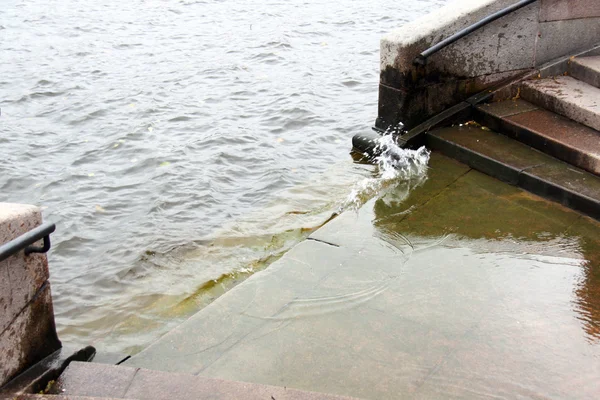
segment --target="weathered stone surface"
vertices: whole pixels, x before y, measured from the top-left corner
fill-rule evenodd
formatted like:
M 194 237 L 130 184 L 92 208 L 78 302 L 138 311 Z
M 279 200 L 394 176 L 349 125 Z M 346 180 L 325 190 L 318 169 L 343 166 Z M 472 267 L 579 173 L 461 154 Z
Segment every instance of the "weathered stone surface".
M 22 251 L 0 262 L 0 350 L 0 372 L 0 386 L 24 368 L 48 355 L 61 346 L 56 336 L 50 291 L 47 259 L 45 254 L 33 254 L 26 256 Z M 17 238 L 41 224 L 42 220 L 39 208 L 27 205 L 0 203 L 0 245 Z
M 590 85 L 600 88 L 600 56 L 592 56 L 590 57 L 578 57 L 572 60 L 570 65 L 569 72 L 571 76 Z
M 539 35 L 536 46 L 535 55 L 536 67 L 560 57 L 577 54 L 579 52 L 592 47 L 600 42 L 600 18 L 587 18 L 585 19 L 578 19 L 561 21 L 545 22 L 539 24 Z
M 40 394 L 28 394 L 8 395 L 4 395 L 0 394 L 0 399 L 13 400 L 106 400 L 117 399 L 112 397 L 103 397 L 101 398 L 97 397 L 80 396 L 66 395 L 52 395 L 52 396 Z
M 101 364 L 73 362 L 61 376 L 53 388 L 52 392 L 69 396 L 84 396 L 138 399 L 168 400 L 207 399 L 232 400 L 236 399 L 259 400 L 275 399 L 280 400 L 352 400 L 352 398 L 312 392 L 301 391 L 287 388 L 207 378 L 184 374 L 171 373 L 121 366 L 110 366 Z
M 524 73 L 528 70 L 516 70 L 508 72 L 488 75 L 479 77 L 460 79 L 451 78 L 440 83 L 410 86 L 409 88 L 398 88 L 381 83 L 379 89 L 378 116 L 378 126 L 385 130 L 391 126 L 396 126 L 398 122 L 402 122 L 406 128 L 410 129 L 423 122 L 427 117 L 432 117 L 480 92 L 489 87 L 512 79 Z
M 82 396 L 124 398 L 127 390 L 139 369 L 133 368 L 126 368 L 103 364 L 72 362 L 58 379 L 52 389 L 52 393 Z
M 15 314 L 13 311 L 12 298 L 12 294 L 10 282 L 10 278 L 8 272 L 8 263 L 4 262 L 0 264 L 0 332 L 4 330 L 11 323 L 15 316 Z
M 39 292 L 6 329 L 0 333 L 0 380 L 1 386 L 21 371 L 50 354 L 61 346 L 56 333 L 50 288 L 50 284 L 46 283 Z
M 0 243 L 5 243 L 29 231 L 33 228 L 41 223 L 41 213 L 38 207 L 30 205 L 7 203 L 0 203 Z
M 0 272 L 8 272 L 7 273 L 9 277 L 11 298 L 9 315 L 15 315 L 21 311 L 33 298 L 48 279 L 49 277 L 47 258 L 45 254 L 33 254 L 26 256 L 23 252 L 11 257 L 0 264 L 5 264 L 5 269 L 2 271 L 2 267 L 0 267 Z M 3 328 L 7 328 L 6 319 L 2 324 Z
M 540 22 L 550 21 L 565 20 L 583 18 L 600 17 L 600 3 L 595 0 L 540 0 Z
M 450 6 L 444 7 L 416 21 L 408 23 L 381 38 L 381 72 L 391 67 L 402 74 L 413 69 L 412 62 L 416 56 L 430 46 L 459 31 L 493 13 L 513 4 L 510 0 L 469 0 L 454 3 Z M 537 6 L 533 6 L 507 17 L 493 23 L 483 32 L 473 34 L 469 39 L 469 46 L 476 44 L 476 51 L 469 51 L 468 54 L 475 54 L 471 59 L 460 59 L 467 62 L 460 71 L 459 76 L 476 76 L 508 71 L 532 66 L 533 59 L 527 56 L 523 59 L 515 53 L 516 57 L 497 57 L 500 43 L 505 40 L 516 42 L 524 41 L 518 47 L 534 48 L 533 36 L 527 37 L 523 31 L 532 28 L 525 24 L 515 25 L 514 22 L 524 15 L 528 18 L 536 19 Z M 464 50 L 470 48 L 464 44 L 457 43 L 438 55 L 431 62 L 442 67 L 444 63 L 449 61 L 448 72 L 453 71 L 458 64 L 452 56 L 456 57 L 460 49 Z M 486 55 L 499 62 L 508 63 L 504 68 L 496 68 L 493 63 L 487 62 Z M 521 32 L 511 32 L 517 25 L 521 27 Z M 382 83 L 393 84 L 393 80 L 385 79 Z
M 522 83 L 522 97 L 526 100 L 539 105 L 551 111 L 555 112 L 596 130 L 600 130 L 600 89 L 587 84 L 567 76 L 558 77 L 526 81 Z
M 27 257 L 21 252 L 0 263 L 0 312 L 0 332 L 7 328 L 12 320 L 29 302 L 48 278 L 49 274 L 46 256 L 42 254 L 33 254 Z M 0 203 L 0 244 L 6 243 L 20 236 L 42 223 L 40 208 L 28 205 L 4 203 Z

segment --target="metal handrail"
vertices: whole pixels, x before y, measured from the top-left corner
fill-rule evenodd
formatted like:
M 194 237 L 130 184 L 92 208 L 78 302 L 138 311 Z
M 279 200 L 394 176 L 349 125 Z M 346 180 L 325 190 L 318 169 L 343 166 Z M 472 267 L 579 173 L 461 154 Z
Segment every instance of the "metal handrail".
M 496 12 L 445 39 L 421 53 L 413 60 L 413 65 L 420 66 L 426 65 L 427 61 L 427 58 L 471 33 L 488 24 L 502 17 L 528 5 L 538 0 L 522 0 L 517 3 Z
M 45 223 L 24 234 L 15 239 L 0 246 L 0 262 L 6 259 L 24 249 L 26 255 L 33 253 L 45 253 L 51 248 L 50 238 L 50 234 L 54 232 L 56 228 L 55 223 Z M 43 238 L 43 247 L 32 246 L 33 244 Z

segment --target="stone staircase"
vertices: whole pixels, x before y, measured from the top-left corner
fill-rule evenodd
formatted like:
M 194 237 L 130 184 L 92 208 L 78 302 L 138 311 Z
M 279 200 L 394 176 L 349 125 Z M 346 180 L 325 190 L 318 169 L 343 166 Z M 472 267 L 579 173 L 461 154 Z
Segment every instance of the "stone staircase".
M 571 58 L 563 75 L 525 80 L 513 85 L 512 92 L 517 95 L 507 100 L 479 104 L 474 107 L 473 122 L 435 129 L 427 133 L 427 145 L 488 174 L 542 196 L 600 219 L 600 56 Z

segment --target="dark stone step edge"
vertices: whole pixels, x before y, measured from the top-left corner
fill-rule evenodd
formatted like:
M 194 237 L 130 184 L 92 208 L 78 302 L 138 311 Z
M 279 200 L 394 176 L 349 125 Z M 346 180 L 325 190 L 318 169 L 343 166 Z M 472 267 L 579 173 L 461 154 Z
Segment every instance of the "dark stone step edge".
M 0 388 L 0 396 L 6 395 L 7 396 L 26 393 L 33 394 L 38 393 L 45 390 L 50 382 L 56 380 L 68 366 L 73 361 L 89 361 L 95 357 L 96 350 L 93 346 L 89 346 L 77 350 L 67 347 L 62 347 L 29 368 Z
M 597 160 L 588 154 L 570 146 L 554 140 L 541 136 L 535 132 L 507 119 L 492 114 L 480 107 L 475 107 L 474 114 L 474 119 L 478 122 L 494 131 L 525 144 L 553 157 L 594 174 L 599 176 L 600 172 L 595 169 L 586 167 L 595 164 Z
M 452 142 L 428 133 L 427 142 L 428 147 L 466 164 L 472 168 L 498 179 L 523 189 L 541 197 L 557 202 L 569 208 L 576 210 L 600 221 L 600 201 L 573 191 L 565 187 L 546 180 L 524 169 L 518 169 L 512 166 Z

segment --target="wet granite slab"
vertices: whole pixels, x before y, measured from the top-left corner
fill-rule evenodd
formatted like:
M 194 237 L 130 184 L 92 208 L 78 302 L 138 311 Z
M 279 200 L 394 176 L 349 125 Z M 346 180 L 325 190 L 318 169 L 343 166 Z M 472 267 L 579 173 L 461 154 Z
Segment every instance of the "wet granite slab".
M 516 99 L 512 100 L 509 100 L 497 102 L 478 104 L 476 108 L 485 112 L 493 115 L 499 118 L 507 117 L 527 112 L 533 111 L 539 109 L 539 107 L 535 105 L 525 101 L 521 99 Z
M 127 361 L 125 365 L 371 399 L 479 398 L 486 396 L 594 399 L 600 388 L 600 362 L 600 333 L 595 330 L 600 311 L 586 312 L 599 304 L 598 280 L 588 278 L 598 273 L 594 248 L 584 243 L 599 241 L 600 224 L 573 211 L 509 185 L 434 153 L 427 182 L 409 183 L 403 181 L 380 198 L 371 200 L 357 211 L 346 211 L 267 269 L 244 282 L 142 352 Z M 580 289 L 580 282 L 589 282 L 590 288 Z
M 257 384 L 221 380 L 195 376 L 187 374 L 179 374 L 129 367 L 90 363 L 73 362 L 59 378 L 51 389 L 51 393 L 58 394 L 69 397 L 74 396 L 80 396 L 109 398 L 166 400 L 207 399 L 232 400 L 236 399 L 261 400 L 353 400 L 349 397 L 344 397 Z
M 16 395 L 0 395 L 0 399 L 13 400 L 106 400 L 117 399 L 113 397 L 101 397 L 103 398 L 95 397 L 84 396 L 64 395 L 54 395 L 50 396 L 41 394 L 20 394 Z
M 549 163 L 528 169 L 522 173 L 521 177 L 520 186 L 535 193 L 544 193 L 545 197 L 552 199 L 568 207 L 577 209 L 595 218 L 600 218 L 600 212 L 599 208 L 600 200 L 600 181 L 594 176 L 573 168 L 567 168 L 560 163 Z
M 445 154 L 474 168 L 504 181 L 514 184 L 518 182 L 520 172 L 528 168 L 548 162 L 551 158 L 543 153 L 532 151 L 532 149 L 504 136 L 479 127 L 467 126 L 453 126 L 455 127 L 442 128 L 428 133 L 427 141 L 429 146 Z
M 50 394 L 60 394 L 95 397 L 104 397 L 125 398 L 127 391 L 138 371 L 136 368 L 119 368 L 111 365 L 91 363 L 72 362 L 58 379 L 52 389 Z

